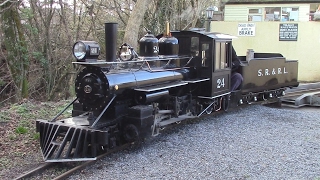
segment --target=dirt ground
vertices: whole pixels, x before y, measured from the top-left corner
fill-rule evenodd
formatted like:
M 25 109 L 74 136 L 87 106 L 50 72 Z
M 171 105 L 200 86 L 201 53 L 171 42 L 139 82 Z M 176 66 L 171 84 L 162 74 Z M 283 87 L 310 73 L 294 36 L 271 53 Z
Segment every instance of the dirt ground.
M 69 101 L 51 102 L 41 102 L 29 100 L 28 100 L 8 106 L 0 108 L 0 179 L 6 180 L 16 178 L 24 172 L 34 167 L 43 162 L 38 140 L 40 135 L 36 131 L 36 119 L 49 119 L 63 109 Z M 65 116 L 69 116 L 67 112 Z

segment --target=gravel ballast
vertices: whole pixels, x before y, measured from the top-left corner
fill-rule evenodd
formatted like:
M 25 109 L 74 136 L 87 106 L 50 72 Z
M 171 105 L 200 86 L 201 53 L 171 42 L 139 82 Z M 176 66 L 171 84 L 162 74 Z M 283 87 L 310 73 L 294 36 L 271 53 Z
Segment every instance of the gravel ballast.
M 320 109 L 309 108 L 299 109 L 272 108 L 259 105 L 253 105 L 240 108 L 236 110 L 191 121 L 185 124 L 181 124 L 163 132 L 159 136 L 149 139 L 141 145 L 135 148 L 115 153 L 101 160 L 72 176 L 68 179 L 166 179 L 314 179 L 320 179 Z

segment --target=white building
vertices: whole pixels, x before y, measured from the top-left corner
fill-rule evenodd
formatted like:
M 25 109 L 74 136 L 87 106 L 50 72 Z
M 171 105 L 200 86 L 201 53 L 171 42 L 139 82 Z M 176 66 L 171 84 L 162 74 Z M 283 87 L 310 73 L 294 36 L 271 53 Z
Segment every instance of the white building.
M 254 0 L 256 1 L 250 0 L 230 0 L 226 2 L 224 9 L 224 21 L 279 21 L 283 22 L 288 21 L 300 21 L 300 22 L 313 20 L 313 13 L 319 8 L 320 4 L 320 0 L 305 0 L 301 1 L 293 0 Z

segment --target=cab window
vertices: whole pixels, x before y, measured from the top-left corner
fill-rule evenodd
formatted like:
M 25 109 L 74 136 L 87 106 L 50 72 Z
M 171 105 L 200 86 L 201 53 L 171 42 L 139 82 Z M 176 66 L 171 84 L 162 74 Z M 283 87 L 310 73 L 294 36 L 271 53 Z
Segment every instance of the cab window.
M 229 57 L 227 53 L 229 52 L 230 43 L 228 42 L 216 42 L 215 45 L 215 57 L 214 70 L 218 70 L 228 68 L 229 66 L 229 61 L 228 59 Z
M 190 49 L 192 57 L 193 56 L 199 56 L 199 37 L 191 37 L 191 49 Z
M 210 60 L 209 56 L 210 58 L 210 54 L 209 47 L 210 47 L 208 43 L 205 43 L 201 45 L 201 59 L 202 57 L 201 63 L 202 67 L 207 67 L 209 64 L 208 60 L 209 61 Z

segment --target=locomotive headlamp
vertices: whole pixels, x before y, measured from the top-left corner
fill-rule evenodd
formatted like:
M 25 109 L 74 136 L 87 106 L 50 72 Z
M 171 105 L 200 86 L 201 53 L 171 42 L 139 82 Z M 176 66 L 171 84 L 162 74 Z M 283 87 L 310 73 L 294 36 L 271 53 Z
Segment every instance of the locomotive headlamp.
M 75 43 L 73 47 L 73 54 L 77 60 L 78 61 L 95 60 L 97 60 L 99 55 L 100 55 L 100 47 L 98 43 L 94 41 L 79 41 Z

